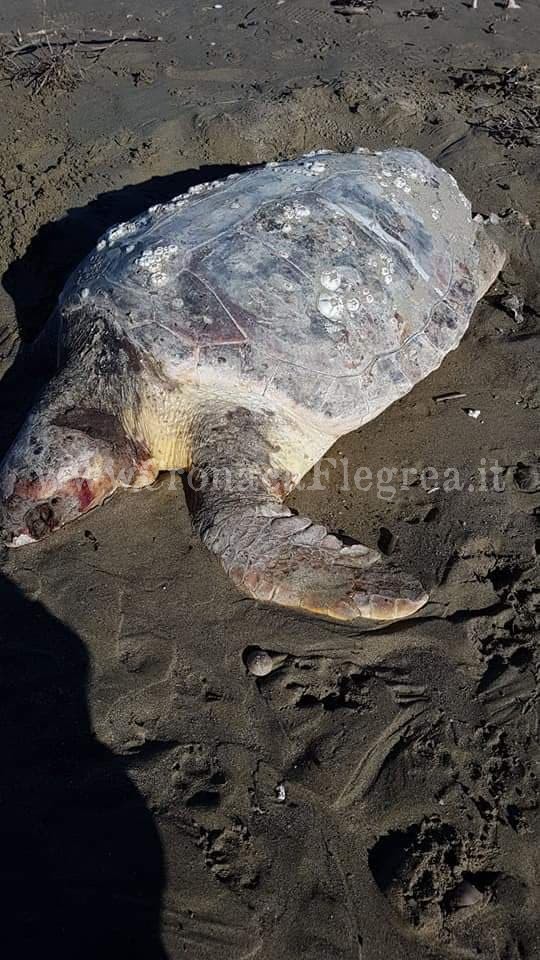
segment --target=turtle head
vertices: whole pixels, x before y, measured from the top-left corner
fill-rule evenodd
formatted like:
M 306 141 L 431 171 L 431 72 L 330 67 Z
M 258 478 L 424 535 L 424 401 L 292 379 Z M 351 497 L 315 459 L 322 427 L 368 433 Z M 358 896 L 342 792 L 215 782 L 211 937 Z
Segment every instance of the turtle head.
M 8 546 L 21 546 L 37 541 L 102 502 L 118 485 L 113 462 L 107 459 L 106 453 L 95 446 L 91 449 L 83 435 L 69 434 L 51 427 L 37 435 L 30 425 L 22 431 L 15 441 L 0 469 L 0 538 Z
M 21 546 L 40 540 L 55 530 L 99 505 L 119 487 L 143 487 L 154 481 L 157 473 L 156 465 L 144 448 L 130 441 L 117 425 L 113 431 L 113 416 L 86 408 L 62 413 L 38 406 L 18 435 L 0 468 L 0 538 L 7 546 Z

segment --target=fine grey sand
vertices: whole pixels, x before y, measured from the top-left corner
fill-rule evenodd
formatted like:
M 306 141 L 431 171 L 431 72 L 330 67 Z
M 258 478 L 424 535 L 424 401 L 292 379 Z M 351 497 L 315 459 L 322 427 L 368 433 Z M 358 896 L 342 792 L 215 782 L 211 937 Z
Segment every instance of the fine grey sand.
M 431 589 L 431 602 L 410 621 L 365 632 L 261 605 L 240 596 L 191 531 L 180 478 L 164 474 L 153 489 L 123 494 L 42 544 L 4 554 L 0 573 L 1 861 L 9 888 L 2 931 L 6 955 L 209 960 L 441 960 L 445 957 L 532 960 L 538 957 L 538 578 L 540 482 L 538 347 L 539 295 L 540 6 L 525 0 L 518 11 L 484 0 L 475 11 L 462 2 L 287 0 L 167 4 L 16 1 L 0 10 L 1 400 L 0 445 L 5 450 L 40 385 L 40 359 L 18 348 L 39 332 L 68 274 L 106 228 L 194 185 L 246 167 L 316 148 L 413 146 L 453 173 L 478 214 L 491 219 L 509 258 L 500 278 L 477 310 L 464 341 L 436 373 L 367 427 L 343 438 L 290 502 L 299 510 L 390 554 Z M 245 667 L 255 647 L 276 654 L 274 672 L 256 678 Z M 358 467 L 372 471 L 368 490 L 353 482 Z

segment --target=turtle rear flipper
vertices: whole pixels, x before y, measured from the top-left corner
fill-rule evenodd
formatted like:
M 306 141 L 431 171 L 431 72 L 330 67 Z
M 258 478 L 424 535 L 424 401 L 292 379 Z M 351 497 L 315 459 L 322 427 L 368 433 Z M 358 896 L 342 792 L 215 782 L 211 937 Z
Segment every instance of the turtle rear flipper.
M 248 519 L 244 514 L 232 519 L 229 545 L 222 556 L 222 562 L 236 585 L 257 599 L 303 610 L 338 620 L 351 621 L 358 619 L 394 620 L 412 615 L 428 601 L 428 595 L 414 578 L 388 568 L 376 552 L 358 543 L 347 546 L 324 527 L 304 517 L 295 516 L 288 509 L 264 524 L 256 513 Z M 236 519 L 241 519 L 251 539 L 250 550 L 235 549 Z
M 303 610 L 340 620 L 350 621 L 362 618 L 374 620 L 395 620 L 412 614 L 427 602 L 428 595 L 416 580 L 394 569 L 375 551 L 358 543 L 347 545 L 321 525 L 295 514 L 281 502 L 283 494 L 294 486 L 293 474 L 283 459 L 284 444 L 278 448 L 261 430 L 260 416 L 247 410 L 221 411 L 214 409 L 196 423 L 197 435 L 192 438 L 194 465 L 188 477 L 187 494 L 195 526 L 206 546 L 218 557 L 236 586 L 256 599 Z M 235 432 L 234 424 L 242 422 L 242 432 Z M 313 450 L 312 463 L 318 459 L 319 451 Z M 281 433 L 286 437 L 286 425 L 280 424 Z M 306 437 L 300 445 L 305 449 Z

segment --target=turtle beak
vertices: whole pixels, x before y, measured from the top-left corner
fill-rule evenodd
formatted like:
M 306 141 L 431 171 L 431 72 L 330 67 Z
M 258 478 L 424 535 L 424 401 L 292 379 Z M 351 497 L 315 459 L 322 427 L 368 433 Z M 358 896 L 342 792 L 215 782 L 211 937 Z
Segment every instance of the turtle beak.
M 12 543 L 14 546 L 21 545 L 39 540 L 50 533 L 61 524 L 56 520 L 54 510 L 50 503 L 44 502 L 35 506 L 28 510 L 24 517 L 25 531 L 17 537 L 17 542 Z
M 25 501 L 15 497 L 3 502 L 0 508 L 0 539 L 5 546 L 12 547 L 23 546 L 35 542 L 60 525 L 56 522 L 52 507 L 47 503 L 36 504 L 29 509 Z
M 85 480 L 68 482 L 48 497 L 39 496 L 39 491 L 25 490 L 23 494 L 15 492 L 0 504 L 0 535 L 4 543 L 10 547 L 17 547 L 40 541 L 71 520 L 76 518 L 102 500 L 98 491 L 94 494 Z

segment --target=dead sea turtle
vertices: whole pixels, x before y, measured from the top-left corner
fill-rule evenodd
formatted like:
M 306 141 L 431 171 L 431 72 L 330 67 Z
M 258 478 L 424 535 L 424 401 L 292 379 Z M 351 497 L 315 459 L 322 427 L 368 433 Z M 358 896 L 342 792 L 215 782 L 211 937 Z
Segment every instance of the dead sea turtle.
M 1 522 L 4 540 L 14 546 L 30 543 L 103 502 L 117 487 L 149 485 L 160 470 L 189 469 L 188 497 L 196 530 L 236 584 L 250 596 L 344 620 L 400 618 L 416 611 L 428 598 L 419 583 L 361 544 L 346 544 L 310 519 L 293 514 L 282 501 L 339 436 L 370 421 L 440 365 L 445 355 L 459 344 L 474 307 L 501 269 L 503 256 L 471 214 L 470 205 L 451 176 L 413 150 L 393 149 L 376 153 L 360 150 L 348 155 L 322 151 L 288 162 L 271 164 L 200 187 L 108 232 L 68 281 L 47 330 L 58 343 L 59 371 L 36 405 L 4 461 L 0 476 Z

